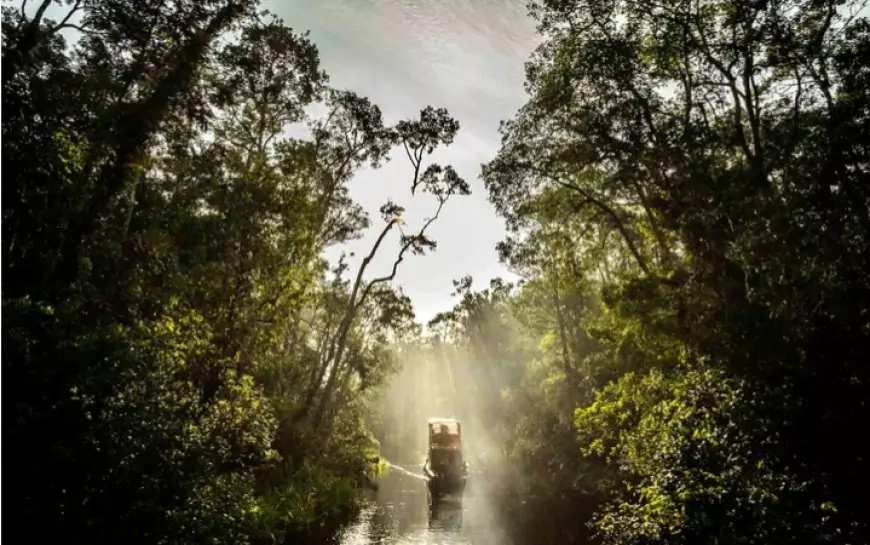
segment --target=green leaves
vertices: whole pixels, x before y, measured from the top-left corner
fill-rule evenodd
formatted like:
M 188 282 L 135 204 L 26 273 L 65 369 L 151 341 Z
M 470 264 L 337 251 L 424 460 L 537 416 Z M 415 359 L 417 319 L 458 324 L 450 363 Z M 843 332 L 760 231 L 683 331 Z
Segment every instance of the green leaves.
M 867 23 L 857 4 L 685 2 L 670 3 L 581 0 L 533 2 L 531 10 L 545 39 L 527 66 L 529 101 L 502 129 L 503 147 L 482 172 L 492 202 L 507 221 L 511 236 L 498 248 L 503 259 L 525 278 L 518 305 L 529 319 L 545 354 L 572 363 L 576 376 L 573 397 L 582 461 L 604 467 L 600 483 L 610 500 L 594 522 L 604 543 L 777 542 L 824 543 L 839 532 L 861 542 L 867 534 L 853 479 L 868 468 L 848 461 L 859 453 L 851 435 L 867 415 L 861 403 L 866 366 L 851 352 L 870 340 L 854 328 L 869 293 L 857 265 L 867 261 L 867 252 L 852 244 L 868 240 L 867 195 L 858 179 L 867 154 L 840 140 L 843 134 L 863 135 L 866 117 L 850 105 L 866 86 L 853 63 L 834 70 L 840 54 L 861 55 Z M 595 311 L 577 312 L 578 293 L 586 293 Z M 849 355 L 841 354 L 826 339 L 849 339 Z M 832 498 L 840 517 L 821 512 L 822 498 Z M 585 340 L 587 350 L 575 350 L 576 338 Z
M 453 140 L 459 125 L 444 109 L 424 108 L 419 118 L 388 126 L 376 104 L 350 91 L 328 89 L 315 45 L 275 17 L 255 13 L 256 1 L 217 0 L 204 2 L 76 2 L 82 36 L 67 49 L 54 22 L 4 9 L 4 111 L 17 113 L 3 118 L 3 159 L 16 170 L 4 180 L 4 263 L 4 373 L 21 387 L 14 399 L 9 435 L 20 447 L 14 454 L 18 468 L 33 478 L 14 492 L 19 499 L 14 516 L 31 539 L 100 543 L 238 543 L 291 533 L 354 506 L 374 443 L 364 417 L 375 391 L 396 368 L 388 343 L 416 329 L 410 299 L 388 283 L 394 278 L 347 280 L 345 262 L 332 269 L 321 256 L 325 248 L 361 236 L 371 219 L 350 196 L 347 185 L 361 166 L 378 167 L 401 142 L 414 154 L 412 186 L 419 180 L 422 156 Z M 452 167 L 432 167 L 421 183 L 440 208 L 416 233 L 403 234 L 401 252 L 421 253 L 436 247 L 425 232 L 449 197 L 470 191 Z M 381 209 L 387 223 L 399 227 L 402 207 L 390 201 Z M 326 109 L 325 115 L 311 120 L 306 113 L 316 101 Z M 310 134 L 291 139 L 287 130 L 306 123 Z
M 419 119 L 402 121 L 396 125 L 396 131 L 399 138 L 412 152 L 431 154 L 435 148 L 441 145 L 448 145 L 452 143 L 455 136 L 459 130 L 459 123 L 451 117 L 445 108 L 436 108 L 429 106 L 420 111 Z
M 281 126 L 302 120 L 304 107 L 318 97 L 326 80 L 326 75 L 320 69 L 317 49 L 305 35 L 296 34 L 279 19 L 274 17 L 269 20 L 252 22 L 244 28 L 238 41 L 228 43 L 217 55 L 223 69 L 214 75 L 216 104 L 224 110 L 231 105 L 249 105 L 262 108 L 268 106 L 269 119 L 255 120 Z

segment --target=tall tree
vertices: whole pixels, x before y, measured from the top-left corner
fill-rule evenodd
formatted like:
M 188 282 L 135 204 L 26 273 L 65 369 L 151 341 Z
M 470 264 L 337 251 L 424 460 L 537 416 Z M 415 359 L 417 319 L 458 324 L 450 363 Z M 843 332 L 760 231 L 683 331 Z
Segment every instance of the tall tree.
M 868 473 L 853 432 L 865 417 L 866 367 L 861 363 L 869 341 L 863 309 L 870 294 L 866 277 L 870 208 L 863 136 L 867 129 L 866 71 L 859 64 L 866 54 L 868 24 L 859 2 L 636 2 L 585 0 L 533 2 L 532 10 L 546 39 L 527 67 L 530 100 L 517 117 L 504 125 L 503 148 L 483 173 L 493 201 L 514 231 L 514 252 L 528 252 L 550 229 L 552 211 L 559 210 L 582 226 L 579 248 L 603 239 L 607 251 L 569 275 L 602 280 L 600 293 L 607 312 L 589 329 L 603 351 L 585 362 L 596 381 L 597 401 L 577 411 L 587 456 L 610 462 L 618 475 L 610 485 L 617 498 L 598 521 L 602 539 L 611 543 L 723 541 L 736 542 L 796 541 L 816 544 L 831 539 L 867 540 L 866 502 L 854 484 Z M 546 253 L 532 254 L 541 269 L 553 261 L 554 243 L 548 242 Z

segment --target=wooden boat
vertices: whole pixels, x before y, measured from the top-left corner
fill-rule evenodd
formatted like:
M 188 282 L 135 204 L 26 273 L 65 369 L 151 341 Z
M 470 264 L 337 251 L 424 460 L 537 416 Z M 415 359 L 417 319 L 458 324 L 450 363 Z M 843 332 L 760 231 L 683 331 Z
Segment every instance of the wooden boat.
M 423 469 L 429 491 L 433 498 L 445 495 L 461 495 L 466 487 L 468 475 L 468 467 L 463 455 L 461 436 L 461 425 L 456 419 L 448 418 L 433 418 L 428 421 L 429 441 L 429 450 Z

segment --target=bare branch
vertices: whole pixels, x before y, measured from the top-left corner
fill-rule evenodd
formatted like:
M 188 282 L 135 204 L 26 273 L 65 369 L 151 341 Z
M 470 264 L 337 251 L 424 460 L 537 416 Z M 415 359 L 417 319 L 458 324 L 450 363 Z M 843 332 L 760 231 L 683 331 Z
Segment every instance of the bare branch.
M 30 22 L 30 24 L 36 26 L 40 25 L 45 13 L 50 6 L 53 0 L 43 0 L 34 17 Z M 24 5 L 23 3 L 22 7 L 23 9 Z
M 65 24 L 57 26 L 52 29 L 52 32 L 58 32 L 65 29 L 72 29 L 77 31 L 85 35 L 93 35 L 94 31 L 91 29 L 83 27 L 82 26 L 70 23 Z
M 413 247 L 415 243 L 419 243 L 421 240 L 425 240 L 425 233 L 429 226 L 437 220 L 447 199 L 441 200 L 434 216 L 433 216 L 426 221 L 416 235 L 408 237 L 402 246 L 392 266 L 390 274 L 371 280 L 366 286 L 360 298 L 358 306 L 365 300 L 374 285 L 394 280 L 399 266 L 403 261 L 407 251 Z
M 385 226 L 368 255 L 364 258 L 360 268 L 358 271 L 356 284 L 360 284 L 364 271 L 373 259 L 386 236 L 398 223 L 399 219 L 393 219 Z M 355 291 L 352 297 L 356 296 L 356 289 Z M 358 304 L 354 303 L 358 308 Z
M 76 0 L 75 4 L 74 4 L 70 10 L 61 22 L 53 27 L 50 31 L 52 34 L 62 29 L 67 28 L 73 28 L 78 30 L 84 32 L 78 25 L 69 24 L 69 21 L 74 14 L 80 10 L 83 0 Z
M 402 143 L 408 158 L 414 168 L 414 173 L 411 188 L 411 195 L 414 196 L 416 188 L 419 185 L 420 169 L 422 161 L 423 148 L 415 149 L 413 155 L 412 155 L 410 146 L 408 146 L 407 139 L 403 138 Z

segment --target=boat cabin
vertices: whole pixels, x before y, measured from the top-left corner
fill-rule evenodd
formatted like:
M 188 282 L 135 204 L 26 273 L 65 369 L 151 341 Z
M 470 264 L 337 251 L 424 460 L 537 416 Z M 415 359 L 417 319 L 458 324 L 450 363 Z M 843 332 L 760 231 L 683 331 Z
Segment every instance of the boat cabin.
M 428 420 L 429 438 L 429 445 L 430 449 L 439 447 L 444 448 L 457 449 L 461 449 L 461 425 L 456 419 L 436 418 Z

